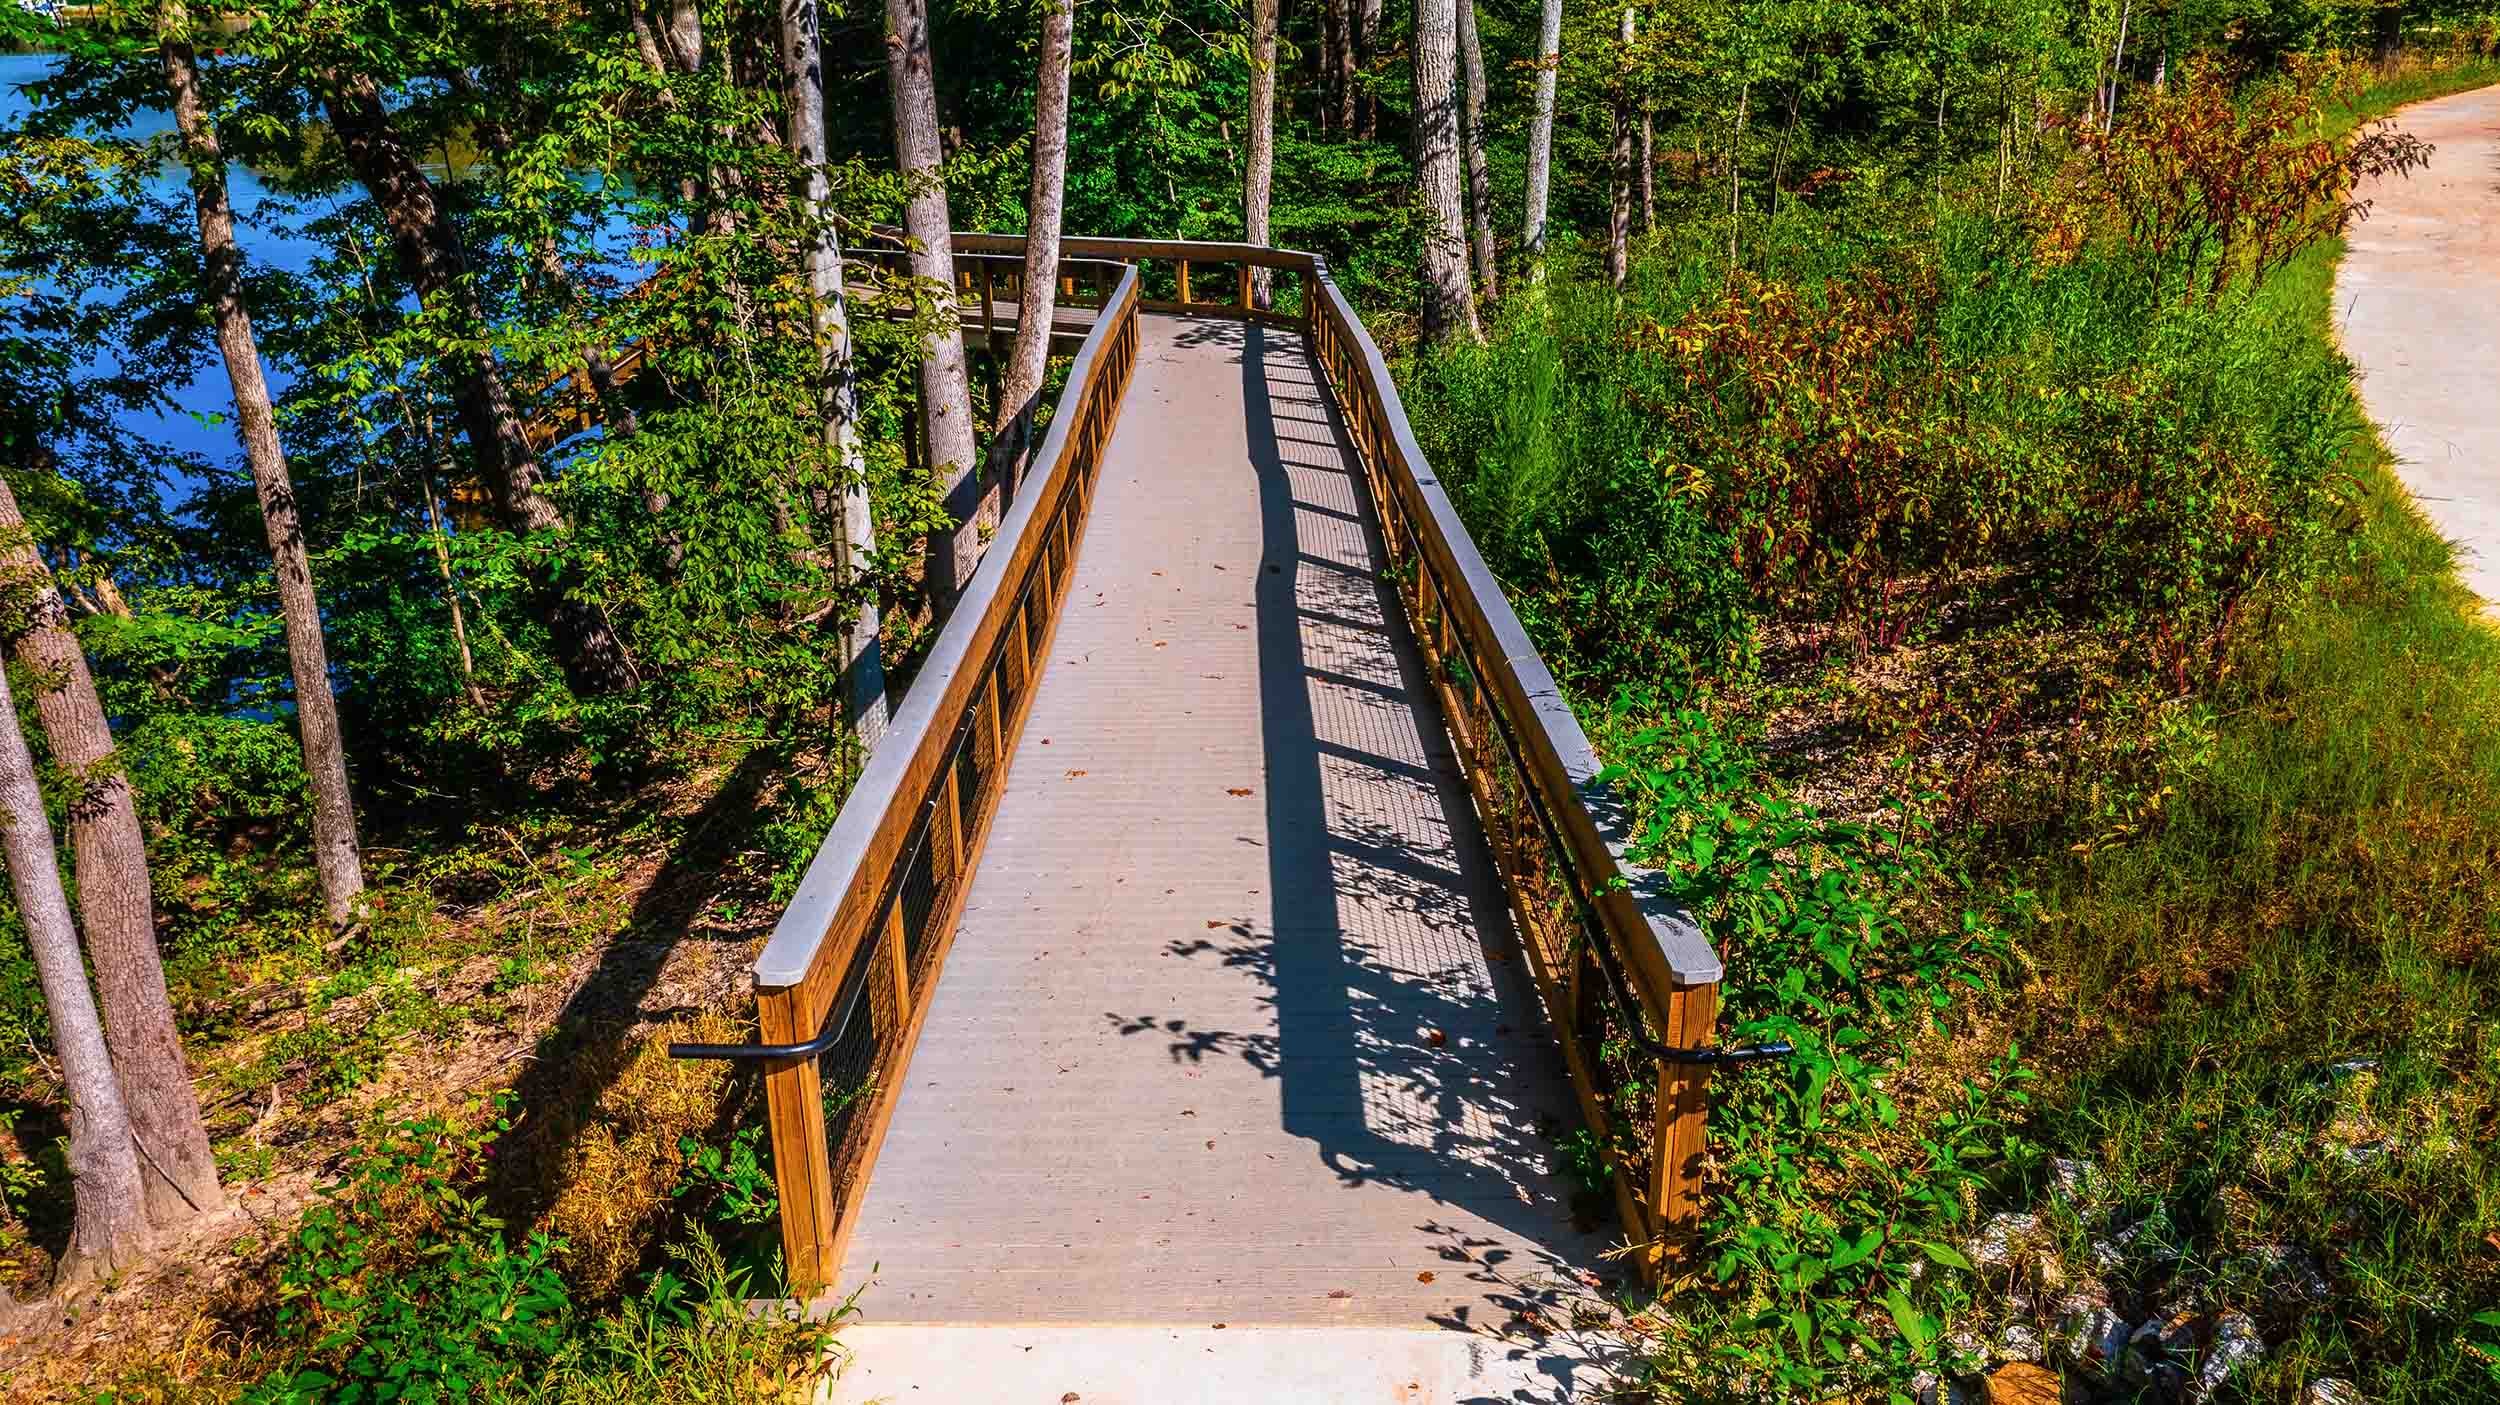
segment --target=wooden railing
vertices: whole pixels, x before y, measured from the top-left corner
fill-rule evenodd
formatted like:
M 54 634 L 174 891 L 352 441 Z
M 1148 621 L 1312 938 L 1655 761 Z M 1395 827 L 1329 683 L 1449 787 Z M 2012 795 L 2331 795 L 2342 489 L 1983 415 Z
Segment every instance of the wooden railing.
M 1436 684 L 1442 709 L 1585 1117 L 1613 1166 L 1612 1185 L 1643 1270 L 1655 1276 L 1681 1258 L 1698 1226 L 1707 1112 L 1706 1088 L 1722 966 L 1711 944 L 1683 908 L 1623 861 L 1630 827 L 1575 716 L 1486 565 L 1418 444 L 1386 364 L 1348 301 L 1315 258 L 1307 333 L 1364 464 L 1394 582 Z
M 1017 495 L 881 742 L 754 967 L 760 1037 L 774 1045 L 827 1044 L 818 1054 L 768 1061 L 764 1077 L 788 1275 L 798 1292 L 810 1293 L 829 1284 L 900 1088 L 1058 618 L 1102 462 L 1138 354 L 1138 276 L 1124 269 L 1074 360 L 1057 412 Z
M 1698 1224 L 1708 1065 L 1722 967 L 1709 942 L 1682 909 L 1623 859 L 1629 820 L 1604 784 L 1590 744 L 1421 452 L 1380 352 L 1316 255 L 1249 245 L 1072 237 L 1061 241 L 1063 288 L 1076 304 L 1099 307 L 1036 462 L 1049 472 L 1029 479 L 896 719 L 755 967 L 762 1038 L 792 1045 L 840 1029 L 824 1054 L 775 1064 L 766 1080 L 790 1278 L 802 1293 L 828 1286 L 900 1086 L 1061 600 L 1103 451 L 1136 355 L 1140 310 L 1229 317 L 1295 328 L 1307 336 L 1361 459 L 1405 617 L 1422 651 L 1584 1114 L 1612 1166 L 1615 1195 L 1644 1271 L 1656 1275 L 1680 1257 Z M 955 248 L 990 263 L 1023 250 L 1019 236 L 956 234 Z M 1076 268 L 1125 264 L 1097 302 L 1070 282 Z M 1254 269 L 1268 271 L 1267 305 L 1259 306 Z M 1145 297 L 1148 276 L 1174 296 Z

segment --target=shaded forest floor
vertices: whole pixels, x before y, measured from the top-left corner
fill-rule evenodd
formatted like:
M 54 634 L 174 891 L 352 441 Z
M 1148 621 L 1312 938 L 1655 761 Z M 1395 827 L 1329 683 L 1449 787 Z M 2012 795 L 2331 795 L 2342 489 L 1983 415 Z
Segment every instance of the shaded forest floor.
M 66 1305 L 27 1301 L 0 1324 L 0 1384 L 14 1399 L 82 1395 L 106 1380 L 182 1393 L 236 1371 L 269 1321 L 277 1269 L 304 1209 L 394 1125 L 434 1116 L 473 1125 L 500 1113 L 512 1126 L 495 1146 L 482 1191 L 496 1219 L 562 1240 L 559 1261 L 578 1298 L 594 1301 L 631 1289 L 675 1217 L 703 1202 L 683 1190 L 681 1136 L 721 1144 L 746 1095 L 723 1066 L 667 1060 L 669 1038 L 735 1039 L 747 1002 L 745 965 L 775 916 L 772 866 L 752 844 L 775 771 L 772 751 L 716 757 L 592 812 L 488 820 L 398 871 L 369 926 L 330 941 L 313 924 L 216 959 L 194 954 L 174 963 L 175 996 L 231 1205 L 190 1230 L 149 1269 Z M 22 1112 L 0 1157 L 39 1176 L 9 1246 L 9 1288 L 39 1300 L 67 1228 L 66 1183 L 50 1143 L 61 1131 Z

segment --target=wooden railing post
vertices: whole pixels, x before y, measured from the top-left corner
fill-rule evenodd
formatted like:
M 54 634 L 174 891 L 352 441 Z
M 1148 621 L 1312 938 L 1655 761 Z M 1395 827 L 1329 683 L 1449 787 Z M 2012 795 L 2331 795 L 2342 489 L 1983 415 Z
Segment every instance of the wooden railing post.
M 1660 1063 L 1657 1067 L 1657 1094 L 1650 1203 L 1657 1220 L 1659 1241 L 1652 1247 L 1652 1278 L 1661 1278 L 1683 1265 L 1699 1235 L 1703 1201 L 1703 1170 L 1707 1141 L 1709 1066 L 1690 1062 Z M 1719 987 L 1713 984 L 1676 987 L 1670 996 L 1664 1039 L 1671 1048 L 1709 1048 L 1715 1041 Z
M 1191 302 L 1190 277 L 1191 267 L 1189 259 L 1184 258 L 1177 261 L 1177 281 L 1178 301 L 1185 306 Z
M 770 1066 L 763 1078 L 779 1199 L 786 1270 L 792 1292 L 803 1301 L 830 1286 L 834 1272 L 835 1200 L 818 1065 L 814 1059 L 796 1059 Z M 802 1026 L 798 988 L 789 987 L 758 991 L 759 1039 L 770 1044 L 798 1043 L 814 1038 L 817 1030 Z

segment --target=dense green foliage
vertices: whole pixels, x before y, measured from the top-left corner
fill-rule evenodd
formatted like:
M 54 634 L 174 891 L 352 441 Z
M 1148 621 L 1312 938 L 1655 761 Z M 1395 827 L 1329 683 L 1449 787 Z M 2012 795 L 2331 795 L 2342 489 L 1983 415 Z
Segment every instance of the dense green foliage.
M 1648 1325 L 1663 1398 L 1811 1399 L 1971 1368 L 2009 1319 L 2059 1325 L 2047 1290 L 1970 1269 L 1972 1226 L 2005 1208 L 2042 1210 L 2069 1265 L 2104 1274 L 2120 1301 L 2247 1308 L 2278 1347 L 2246 1388 L 2289 1399 L 2321 1375 L 2355 1377 L 2370 1399 L 2451 1400 L 2500 1383 L 2472 1343 L 2493 1300 L 2494 1166 L 2463 1129 L 2487 1119 L 2491 963 L 2489 642 L 2384 472 L 2322 315 L 2340 181 L 2415 159 L 2385 131 L 2325 149 L 2313 141 L 2429 83 L 2331 89 L 2203 74 L 2016 169 L 1956 168 L 1925 219 L 1882 218 L 1873 189 L 1800 203 L 1732 267 L 1724 211 L 1688 189 L 1618 293 L 1580 256 L 1504 309 L 1489 346 L 1453 348 L 1413 367 L 1408 390 L 1435 461 L 1644 814 L 1647 848 L 1723 946 L 1734 1035 L 1797 1041 L 1796 1063 L 1721 1081 L 1704 1266 Z M 2326 1266 L 2327 1304 L 2285 1295 L 2285 1249 Z M 2048 1155 L 2081 1156 L 2089 1195 L 2046 1196 Z M 2189 249 L 2180 232 L 2225 206 L 2206 245 Z M 2134 1226 L 2123 1254 L 2092 1241 Z

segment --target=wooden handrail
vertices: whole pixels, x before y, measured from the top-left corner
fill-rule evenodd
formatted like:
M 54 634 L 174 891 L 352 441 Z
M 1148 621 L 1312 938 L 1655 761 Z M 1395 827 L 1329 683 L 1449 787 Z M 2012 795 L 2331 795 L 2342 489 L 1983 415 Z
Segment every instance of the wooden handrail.
M 1165 310 L 1291 326 L 1306 334 L 1360 456 L 1406 619 L 1422 651 L 1584 1114 L 1616 1172 L 1611 1181 L 1644 1270 L 1656 1275 L 1679 1260 L 1699 1224 L 1708 1065 L 1671 1055 L 1711 1043 L 1722 967 L 1712 944 L 1659 882 L 1626 862 L 1631 826 L 1583 731 L 1419 447 L 1384 359 L 1319 256 L 1257 245 L 1076 237 L 1061 240 L 1063 287 L 1079 262 L 1124 264 L 1088 331 L 1029 479 L 754 968 L 762 1040 L 775 1045 L 809 1041 L 838 1013 L 846 1030 L 821 1059 L 783 1061 L 766 1075 L 789 1276 L 803 1294 L 829 1285 L 917 1037 L 1063 598 L 1101 460 L 1137 355 L 1139 312 Z M 1252 270 L 1298 277 L 1298 312 L 1256 307 Z M 1231 264 L 1239 284 L 1223 301 L 1191 301 L 1188 269 Z M 952 241 L 967 256 L 1022 254 L 1022 236 L 960 233 Z M 1146 300 L 1138 264 L 1173 262 L 1179 302 Z
M 1137 346 L 1138 273 L 1125 269 L 1077 354 L 1035 464 L 899 709 L 753 968 L 760 1038 L 773 1045 L 813 1040 L 838 1011 L 847 1027 L 825 1055 L 769 1064 L 765 1079 L 788 1276 L 802 1294 L 829 1284 L 908 1064 L 1055 625 L 1102 459 L 1134 365 Z

